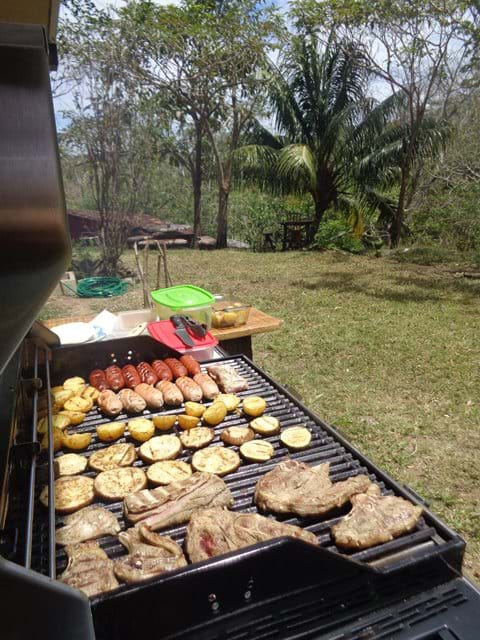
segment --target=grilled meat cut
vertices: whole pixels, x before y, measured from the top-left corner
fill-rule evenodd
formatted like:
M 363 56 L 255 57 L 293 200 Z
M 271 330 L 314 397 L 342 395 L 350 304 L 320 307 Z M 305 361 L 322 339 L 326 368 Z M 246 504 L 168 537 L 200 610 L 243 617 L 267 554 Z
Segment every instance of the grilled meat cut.
M 366 475 L 358 475 L 343 481 L 332 483 L 329 477 L 329 463 L 322 464 L 316 467 L 310 467 L 303 463 L 292 460 L 286 460 L 262 477 L 257 483 L 255 491 L 255 502 L 262 509 L 278 513 L 292 513 L 303 517 L 310 516 L 318 516 L 326 513 L 334 508 L 344 506 L 354 495 L 366 492 L 372 483 Z
M 225 393 L 239 393 L 237 392 L 248 390 L 249 386 L 248 381 L 242 376 L 232 367 L 228 365 L 212 365 L 207 367 L 208 373 L 222 390 Z
M 157 575 L 185 566 L 187 563 L 181 548 L 174 540 L 167 536 L 162 536 L 150 531 L 145 525 L 141 525 L 120 533 L 119 540 L 129 551 L 128 555 L 119 558 L 114 561 L 114 570 L 117 577 L 121 580 L 129 584 L 141 582 Z
M 180 524 L 188 521 L 195 510 L 217 506 L 230 506 L 234 503 L 231 493 L 224 481 L 215 475 L 208 473 L 194 473 L 193 475 L 183 480 L 150 490 L 142 490 L 124 497 L 124 512 L 129 521 L 135 523 L 141 522 L 153 531 L 175 524 Z
M 353 496 L 351 500 L 353 508 L 340 522 L 332 526 L 331 532 L 336 545 L 343 548 L 356 549 L 364 549 L 390 541 L 395 538 L 413 530 L 422 514 L 422 508 L 402 498 L 394 496 L 381 496 L 379 488 L 374 485 L 375 489 L 371 488 L 368 492 Z
M 187 527 L 186 538 L 186 550 L 191 562 L 197 562 L 267 540 L 284 536 L 292 536 L 313 544 L 318 544 L 316 536 L 312 533 L 293 525 L 286 524 L 257 514 L 247 513 L 236 513 L 220 508 L 214 508 L 197 511 L 193 514 Z
M 73 544 L 91 540 L 106 535 L 116 535 L 120 530 L 120 526 L 115 515 L 103 507 L 95 506 L 90 506 L 84 508 L 79 511 L 68 516 L 64 520 L 65 526 L 56 531 L 56 543 L 62 545 Z
M 113 570 L 113 563 L 95 541 L 66 545 L 65 549 L 68 557 L 68 564 L 66 569 L 59 579 L 60 581 L 84 592 L 87 596 L 92 597 L 109 591 L 119 586 Z

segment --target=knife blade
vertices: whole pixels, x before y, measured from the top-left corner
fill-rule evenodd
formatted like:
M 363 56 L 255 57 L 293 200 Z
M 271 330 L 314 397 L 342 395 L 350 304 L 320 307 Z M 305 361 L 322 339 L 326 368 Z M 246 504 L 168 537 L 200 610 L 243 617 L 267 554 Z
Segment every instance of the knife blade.
M 206 325 L 199 322 L 187 316 L 182 316 L 184 323 L 186 327 L 193 335 L 197 337 L 202 338 L 206 335 L 207 331 Z
M 178 315 L 174 315 L 169 318 L 175 328 L 174 334 L 187 346 L 191 347 L 195 346 L 193 341 L 189 335 L 185 326 L 183 317 Z

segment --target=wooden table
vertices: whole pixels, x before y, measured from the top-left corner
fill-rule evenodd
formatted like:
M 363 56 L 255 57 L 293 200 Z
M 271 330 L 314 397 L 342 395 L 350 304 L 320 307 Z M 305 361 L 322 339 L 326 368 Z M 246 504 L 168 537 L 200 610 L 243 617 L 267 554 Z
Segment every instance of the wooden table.
M 248 322 L 244 325 L 234 327 L 217 329 L 212 327 L 211 333 L 216 337 L 220 344 L 219 345 L 227 354 L 232 355 L 241 353 L 252 359 L 253 354 L 252 347 L 252 336 L 258 334 L 279 330 L 284 321 L 264 313 L 252 306 L 249 316 Z M 48 320 L 42 323 L 49 328 L 64 324 L 74 322 L 89 322 L 95 317 L 94 313 L 86 316 L 67 317 Z
M 298 219 L 296 220 L 288 220 L 280 222 L 280 224 L 283 228 L 282 241 L 282 251 L 286 251 L 288 249 L 297 249 L 305 247 L 308 242 L 309 230 L 314 221 L 312 220 Z

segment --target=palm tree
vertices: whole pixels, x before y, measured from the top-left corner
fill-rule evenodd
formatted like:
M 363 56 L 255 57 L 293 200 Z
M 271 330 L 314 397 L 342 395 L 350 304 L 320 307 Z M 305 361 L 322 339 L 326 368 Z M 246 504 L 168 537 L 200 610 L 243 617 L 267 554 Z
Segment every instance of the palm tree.
M 360 229 L 363 213 L 377 210 L 390 225 L 397 211 L 395 199 L 386 194 L 397 184 L 401 159 L 409 133 L 407 123 L 401 118 L 403 97 L 395 93 L 378 104 L 366 96 L 369 73 L 363 53 L 349 43 L 339 45 L 329 42 L 322 52 L 314 35 L 294 37 L 278 66 L 272 70 L 269 98 L 277 134 L 272 133 L 257 120 L 251 127 L 249 144 L 242 147 L 238 156 L 243 173 L 273 190 L 285 193 L 291 192 L 310 193 L 314 203 L 314 222 L 309 240 L 313 239 L 326 211 L 333 207 L 345 211 Z M 432 153 L 444 137 L 439 131 L 438 122 L 431 119 L 426 122 L 423 135 L 419 137 L 417 148 L 424 154 Z

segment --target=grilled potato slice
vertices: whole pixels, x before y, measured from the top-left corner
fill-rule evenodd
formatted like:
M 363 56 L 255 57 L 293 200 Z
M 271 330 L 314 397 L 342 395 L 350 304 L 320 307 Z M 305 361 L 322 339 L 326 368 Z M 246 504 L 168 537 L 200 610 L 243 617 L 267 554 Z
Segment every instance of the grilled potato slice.
M 262 440 L 252 440 L 241 445 L 240 450 L 241 455 L 247 460 L 255 462 L 265 462 L 272 458 L 274 454 L 274 448 L 268 441 Z
M 55 502 L 55 511 L 62 513 L 71 513 L 80 509 L 92 503 L 95 497 L 94 490 L 94 482 L 92 478 L 85 476 L 64 476 L 57 479 L 54 484 Z M 40 495 L 40 501 L 44 506 L 48 507 L 48 486 L 45 486 Z
M 63 385 L 58 385 L 51 388 L 52 395 L 53 395 L 57 392 L 65 390 L 64 389 Z
M 184 430 L 188 430 L 197 427 L 197 426 L 201 418 L 191 415 L 182 414 L 177 416 L 179 426 Z
M 114 441 L 123 436 L 126 428 L 126 423 L 122 422 L 112 422 L 99 425 L 96 428 L 97 435 L 99 439 L 103 442 L 110 442 Z
M 145 418 L 136 418 L 128 421 L 128 427 L 131 437 L 140 442 L 144 442 L 148 440 L 153 436 L 155 432 L 155 428 L 153 422 Z
M 180 439 L 183 446 L 189 449 L 199 449 L 209 444 L 213 439 L 215 434 L 213 429 L 206 427 L 196 427 L 180 433 Z
M 185 403 L 185 413 L 189 416 L 193 416 L 199 418 L 201 418 L 204 413 L 206 409 L 205 405 L 195 402 L 189 401 Z
M 70 434 L 65 431 L 62 435 L 62 446 L 74 450 L 81 450 L 86 448 L 90 445 L 92 438 L 92 433 L 78 433 Z
M 167 460 L 172 460 L 178 456 L 182 448 L 181 443 L 178 437 L 174 435 L 163 435 L 154 437 L 143 443 L 139 449 L 139 455 L 145 462 L 150 463 Z
M 192 465 L 195 470 L 201 472 L 208 472 L 219 476 L 223 476 L 236 470 L 240 465 L 240 459 L 237 453 L 230 449 L 220 446 L 215 446 L 195 452 L 192 458 Z
M 56 477 L 77 475 L 84 472 L 87 466 L 88 460 L 86 457 L 73 453 L 69 453 L 58 457 L 54 461 Z
M 266 408 L 266 401 L 262 398 L 258 396 L 251 396 L 244 399 L 242 407 L 244 413 L 249 416 L 253 417 L 257 417 L 262 415 Z
M 96 494 L 103 499 L 116 501 L 122 499 L 127 495 L 144 489 L 147 485 L 147 477 L 144 471 L 137 467 L 120 467 L 122 468 L 112 469 L 99 473 L 94 482 L 94 490 Z
M 96 471 L 104 471 L 114 469 L 121 467 L 131 466 L 135 461 L 137 457 L 135 448 L 132 443 L 119 443 L 96 451 L 90 456 L 88 463 L 90 468 Z
M 64 415 L 57 414 L 52 416 L 52 425 L 54 429 L 62 430 L 69 426 L 71 422 L 69 417 Z M 48 418 L 44 417 L 39 421 L 37 425 L 37 429 L 38 433 L 42 434 L 47 433 L 48 429 Z
M 81 423 L 85 418 L 86 414 L 82 412 L 73 411 L 65 410 L 61 410 L 58 415 L 61 416 L 65 416 L 70 420 L 70 424 L 73 425 L 77 425 Z
M 78 395 L 76 395 L 71 398 L 65 402 L 64 407 L 65 410 L 77 412 L 88 413 L 92 409 L 93 405 L 93 400 L 90 398 L 83 398 Z
M 254 432 L 251 428 L 243 426 L 233 426 L 222 430 L 220 437 L 223 442 L 230 445 L 240 446 L 246 442 L 253 440 L 255 436 Z
M 52 391 L 53 398 L 54 400 L 54 404 L 60 409 L 64 407 L 66 401 L 75 395 L 73 389 L 63 389 L 54 392 Z
M 226 394 L 220 394 L 215 397 L 215 402 L 219 401 L 223 403 L 226 407 L 228 412 L 231 412 L 238 408 L 240 402 L 240 398 L 236 396 L 236 395 L 232 393 Z
M 64 381 L 63 386 L 64 389 L 75 389 L 82 385 L 85 385 L 85 379 L 79 376 L 75 376 L 67 379 Z
M 176 415 L 157 415 L 152 418 L 155 428 L 156 428 L 162 431 L 167 431 L 171 429 L 175 424 L 177 417 Z
M 57 429 L 53 428 L 53 448 L 54 452 L 59 451 L 62 447 L 63 442 L 62 440 L 63 432 L 61 429 Z M 43 436 L 41 442 L 41 450 L 48 450 L 48 431 Z
M 280 423 L 278 419 L 272 416 L 262 416 L 257 418 L 250 422 L 250 427 L 257 433 L 261 435 L 273 435 L 279 432 L 280 428 Z
M 94 402 L 96 401 L 100 393 L 99 390 L 92 386 L 88 385 L 84 390 L 81 395 L 84 398 L 89 398 Z
M 290 449 L 296 451 L 307 448 L 311 442 L 312 436 L 310 432 L 306 427 L 294 426 L 283 430 L 280 436 L 281 442 Z
M 225 418 L 227 414 L 227 409 L 224 403 L 215 401 L 211 406 L 206 409 L 203 415 L 203 421 L 210 425 L 215 426 L 221 423 Z
M 184 462 L 175 460 L 168 460 L 156 462 L 147 468 L 146 474 L 149 481 L 157 485 L 165 485 L 188 478 L 193 473 L 190 465 Z

